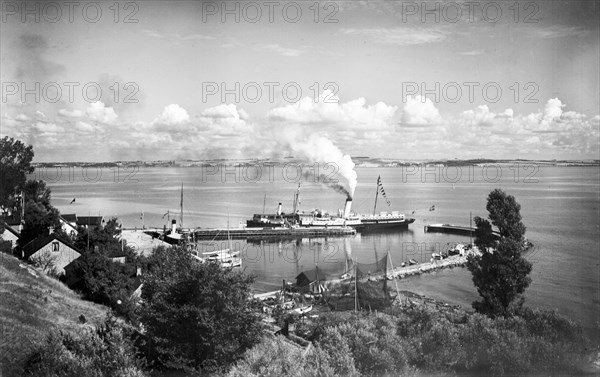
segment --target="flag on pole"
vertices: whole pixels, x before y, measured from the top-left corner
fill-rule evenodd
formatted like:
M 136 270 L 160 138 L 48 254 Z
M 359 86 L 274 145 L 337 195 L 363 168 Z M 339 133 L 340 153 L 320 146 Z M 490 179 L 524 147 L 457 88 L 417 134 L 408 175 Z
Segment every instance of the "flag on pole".
M 432 205 L 429 209 L 429 211 L 435 211 L 435 205 Z
M 76 201 L 76 198 L 72 198 L 74 199 L 69 203 L 72 204 Z
M 377 185 L 379 189 L 379 190 L 386 201 L 387 205 L 390 206 L 391 204 L 390 200 L 388 199 L 383 187 L 380 176 L 378 176 Z

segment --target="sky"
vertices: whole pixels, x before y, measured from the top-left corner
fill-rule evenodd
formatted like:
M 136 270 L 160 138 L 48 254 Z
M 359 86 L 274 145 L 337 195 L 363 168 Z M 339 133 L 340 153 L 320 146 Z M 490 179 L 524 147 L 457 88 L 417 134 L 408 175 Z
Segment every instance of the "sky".
M 291 155 L 315 163 L 360 156 L 405 160 L 453 158 L 600 159 L 599 72 L 600 60 L 599 1 L 426 1 L 214 1 L 28 2 L 2 0 L 0 30 L 1 136 L 11 136 L 33 145 L 37 162 L 87 161 L 280 158 Z

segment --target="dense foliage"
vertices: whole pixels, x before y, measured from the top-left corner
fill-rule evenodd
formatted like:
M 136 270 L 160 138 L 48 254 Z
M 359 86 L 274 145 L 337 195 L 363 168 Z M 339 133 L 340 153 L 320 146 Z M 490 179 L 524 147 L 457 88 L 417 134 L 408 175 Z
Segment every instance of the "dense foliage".
M 108 317 L 104 322 L 96 326 L 95 330 L 85 327 L 76 332 L 69 332 L 57 330 L 51 331 L 44 342 L 35 346 L 26 360 L 24 371 L 24 376 L 63 376 L 68 377 L 72 376 L 85 377 L 143 377 L 147 375 L 141 370 L 138 362 L 135 358 L 135 353 L 132 345 L 124 334 L 122 329 L 113 318 Z
M 66 238 L 66 234 L 63 234 L 59 218 L 59 211 L 51 205 L 50 201 L 51 191 L 46 186 L 45 181 L 33 181 L 31 180 L 26 182 L 24 192 L 25 198 L 24 223 L 20 238 L 18 242 L 19 246 L 22 247 L 40 235 L 48 235 L 51 227 L 53 232 Z
M 467 267 L 471 271 L 474 285 L 482 299 L 473 303 L 473 307 L 479 312 L 493 317 L 499 315 L 506 316 L 520 308 L 524 300 L 522 295 L 531 282 L 529 275 L 532 269 L 532 264 L 523 257 L 525 227 L 521 221 L 520 208 L 514 197 L 505 193 L 501 189 L 496 189 L 489 194 L 487 208 L 491 222 L 478 217 L 475 219 L 477 227 L 475 243 L 481 251 L 481 255 L 471 254 L 467 260 Z M 491 224 L 498 227 L 500 234 L 499 238 L 493 234 Z
M 280 339 L 267 339 L 246 353 L 230 372 L 229 377 L 266 375 L 307 376 L 317 375 L 328 376 L 390 376 L 451 375 L 457 373 L 466 373 L 470 375 L 528 375 L 532 373 L 548 373 L 561 375 L 577 372 L 578 364 L 585 354 L 587 344 L 578 325 L 560 316 L 555 312 L 523 309 L 510 318 L 501 317 L 494 319 L 478 314 L 470 314 L 462 312 L 446 313 L 424 307 L 414 307 L 406 309 L 396 309 L 383 313 L 361 313 L 357 315 L 346 313 L 328 313 L 321 316 L 316 324 L 311 325 L 313 344 L 308 350 L 299 349 Z
M 0 205 L 11 208 L 14 204 L 14 197 L 16 192 L 22 189 L 26 181 L 26 175 L 31 173 L 35 170 L 31 165 L 34 154 L 32 145 L 27 146 L 20 141 L 6 136 L 0 140 L 0 178 Z
M 190 252 L 182 248 L 157 248 L 150 260 L 150 270 L 144 279 L 140 317 L 147 336 L 148 355 L 162 367 L 190 370 L 210 370 L 227 365 L 237 359 L 245 350 L 258 342 L 261 335 L 260 315 L 254 303 L 250 298 L 250 288 L 253 278 L 231 269 L 224 269 L 215 263 L 200 264 L 194 260 Z

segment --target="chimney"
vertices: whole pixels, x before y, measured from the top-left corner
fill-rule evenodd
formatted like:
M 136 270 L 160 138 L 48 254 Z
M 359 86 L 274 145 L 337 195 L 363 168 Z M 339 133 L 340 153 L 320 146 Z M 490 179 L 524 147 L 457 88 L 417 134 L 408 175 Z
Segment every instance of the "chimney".
M 282 203 L 280 203 L 278 205 L 277 214 L 279 217 L 282 213 Z
M 174 218 L 172 221 L 172 230 L 171 234 L 176 234 L 176 227 L 177 229 L 176 221 Z
M 48 234 L 50 235 L 54 233 L 54 227 L 49 227 L 48 230 Z
M 136 271 L 136 277 L 141 276 L 142 272 L 142 270 L 140 266 L 137 266 Z
M 352 203 L 352 199 L 348 198 L 346 200 L 344 212 L 344 218 L 348 218 L 350 215 L 351 207 Z

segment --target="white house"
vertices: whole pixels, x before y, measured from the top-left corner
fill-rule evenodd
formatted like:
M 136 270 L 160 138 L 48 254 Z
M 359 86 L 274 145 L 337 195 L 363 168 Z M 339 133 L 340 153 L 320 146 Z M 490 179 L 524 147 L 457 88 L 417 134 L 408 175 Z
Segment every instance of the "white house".
M 31 261 L 38 262 L 45 269 L 51 264 L 59 275 L 65 274 L 65 267 L 79 257 L 82 253 L 74 247 L 54 234 L 38 237 L 24 246 L 22 252 L 22 257 Z

